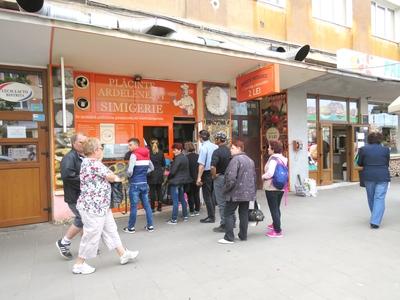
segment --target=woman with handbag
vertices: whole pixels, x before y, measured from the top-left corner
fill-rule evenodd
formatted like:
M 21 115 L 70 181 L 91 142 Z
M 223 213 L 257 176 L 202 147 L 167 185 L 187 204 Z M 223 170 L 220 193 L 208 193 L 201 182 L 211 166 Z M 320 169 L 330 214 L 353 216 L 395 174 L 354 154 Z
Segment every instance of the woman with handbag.
M 389 148 L 382 145 L 383 135 L 378 132 L 371 132 L 367 138 L 368 144 L 359 149 L 357 164 L 364 168 L 360 173 L 360 183 L 365 186 L 367 194 L 369 208 L 371 213 L 370 222 L 370 229 L 378 229 L 382 220 L 385 208 L 385 198 L 390 180 L 389 166 L 390 154 Z
M 244 151 L 244 142 L 237 140 L 232 142 L 231 149 L 232 158 L 229 163 L 225 171 L 224 183 L 225 187 L 224 193 L 227 198 L 226 204 L 224 212 L 225 216 L 225 237 L 217 241 L 218 243 L 225 244 L 230 244 L 234 243 L 234 234 L 233 230 L 234 226 L 234 217 L 237 207 L 239 211 L 239 219 L 240 221 L 238 238 L 243 241 L 247 240 L 247 235 L 249 216 L 249 201 L 256 201 L 256 174 L 254 161 L 248 157 Z
M 83 223 L 83 233 L 80 244 L 78 257 L 71 271 L 75 274 L 90 274 L 94 272 L 95 268 L 87 264 L 85 260 L 96 257 L 100 239 L 100 237 L 110 250 L 115 249 L 120 259 L 120 264 L 125 264 L 134 259 L 138 255 L 139 251 L 132 251 L 128 250 L 123 246 L 118 233 L 117 226 L 110 208 L 111 196 L 111 187 L 110 182 L 118 181 L 121 179 L 108 169 L 101 161 L 103 157 L 103 149 L 98 138 L 88 138 L 83 145 L 83 150 L 85 157 L 82 162 L 80 174 L 81 192 L 77 202 L 77 208 L 81 215 Z
M 265 191 L 266 196 L 268 205 L 271 215 L 273 223 L 269 225 L 268 224 L 266 236 L 273 238 L 278 238 L 283 236 L 281 226 L 281 215 L 280 206 L 282 197 L 284 193 L 284 188 L 274 186 L 273 181 L 273 176 L 274 178 L 276 167 L 280 164 L 287 168 L 287 158 L 282 155 L 283 146 L 280 141 L 270 141 L 268 149 L 269 158 L 264 168 L 264 174 L 262 175 L 263 183 L 263 188 Z

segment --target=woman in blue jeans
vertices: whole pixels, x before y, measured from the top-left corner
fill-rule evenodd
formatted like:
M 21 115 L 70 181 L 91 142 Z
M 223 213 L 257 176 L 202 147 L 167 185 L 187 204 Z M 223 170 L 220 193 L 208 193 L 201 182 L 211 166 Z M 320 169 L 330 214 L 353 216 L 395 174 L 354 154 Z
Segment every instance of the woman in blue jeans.
M 378 132 L 373 132 L 368 135 L 368 144 L 360 149 L 359 148 L 357 164 L 364 168 L 360 173 L 360 182 L 364 182 L 367 194 L 369 208 L 371 212 L 370 225 L 371 229 L 376 229 L 380 226 L 383 216 L 385 208 L 385 198 L 390 180 L 389 168 L 390 152 L 389 148 L 382 145 L 383 135 Z
M 173 203 L 173 209 L 171 218 L 167 223 L 173 225 L 177 224 L 178 210 L 179 202 L 181 203 L 182 209 L 183 220 L 187 222 L 188 216 L 187 205 L 186 201 L 184 197 L 184 185 L 190 182 L 191 180 L 189 169 L 189 163 L 188 159 L 182 152 L 183 146 L 179 143 L 175 143 L 172 147 L 174 158 L 170 168 L 170 172 L 168 178 L 168 183 L 170 187 L 170 190 Z

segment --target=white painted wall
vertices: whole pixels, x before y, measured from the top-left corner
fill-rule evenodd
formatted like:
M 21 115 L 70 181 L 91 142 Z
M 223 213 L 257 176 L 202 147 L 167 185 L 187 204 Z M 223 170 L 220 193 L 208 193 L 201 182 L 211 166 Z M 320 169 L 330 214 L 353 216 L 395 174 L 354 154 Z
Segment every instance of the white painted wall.
M 288 99 L 288 128 L 289 156 L 290 189 L 294 192 L 294 186 L 297 181 L 297 174 L 300 174 L 301 178 L 303 179 L 308 177 L 308 161 L 307 138 L 307 94 L 305 88 L 295 88 L 293 89 L 289 89 L 287 93 Z M 293 140 L 298 140 L 302 141 L 303 147 L 300 151 L 295 152 L 292 146 Z

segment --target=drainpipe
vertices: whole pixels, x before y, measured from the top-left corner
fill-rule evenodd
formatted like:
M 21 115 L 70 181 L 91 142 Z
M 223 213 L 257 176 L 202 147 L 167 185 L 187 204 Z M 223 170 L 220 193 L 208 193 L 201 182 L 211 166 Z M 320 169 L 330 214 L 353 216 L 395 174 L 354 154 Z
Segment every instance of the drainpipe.
M 66 109 L 66 105 L 65 86 L 65 77 L 64 62 L 64 58 L 62 57 L 60 58 L 61 62 L 61 83 L 62 101 L 62 118 L 63 132 L 65 133 L 67 130 Z

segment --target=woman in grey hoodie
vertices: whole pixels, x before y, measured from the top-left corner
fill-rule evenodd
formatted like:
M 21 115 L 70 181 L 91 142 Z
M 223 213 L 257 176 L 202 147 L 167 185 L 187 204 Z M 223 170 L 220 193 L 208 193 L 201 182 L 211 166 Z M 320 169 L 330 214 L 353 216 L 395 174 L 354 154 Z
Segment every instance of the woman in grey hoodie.
M 240 224 L 238 237 L 242 240 L 247 240 L 248 218 L 249 201 L 256 201 L 256 175 L 254 162 L 244 152 L 244 142 L 237 140 L 232 142 L 231 150 L 232 158 L 225 172 L 225 190 L 224 192 L 227 198 L 225 210 L 225 234 L 224 238 L 217 241 L 222 244 L 232 244 L 234 241 L 234 234 L 233 230 L 234 224 L 234 213 L 238 207 Z

